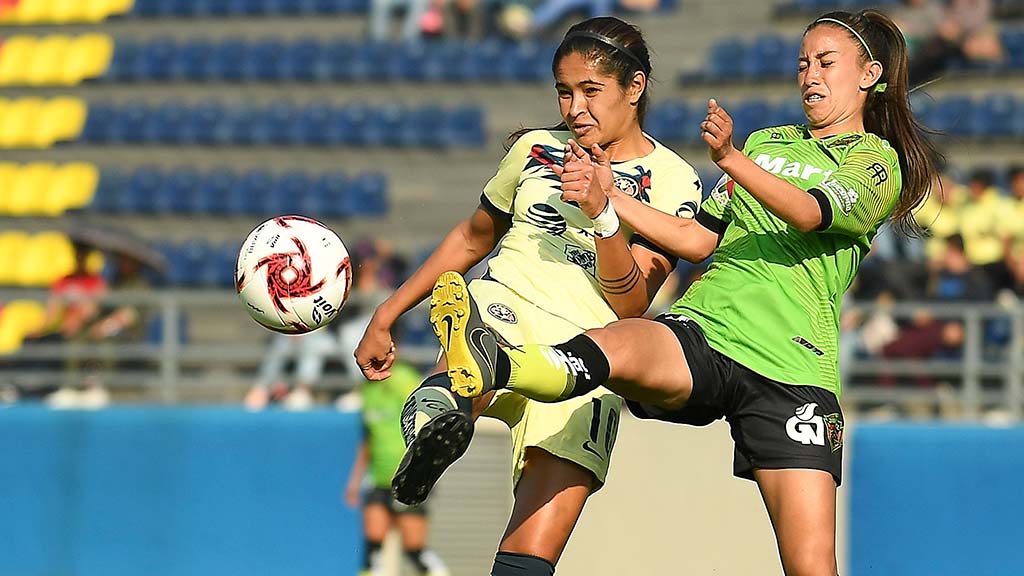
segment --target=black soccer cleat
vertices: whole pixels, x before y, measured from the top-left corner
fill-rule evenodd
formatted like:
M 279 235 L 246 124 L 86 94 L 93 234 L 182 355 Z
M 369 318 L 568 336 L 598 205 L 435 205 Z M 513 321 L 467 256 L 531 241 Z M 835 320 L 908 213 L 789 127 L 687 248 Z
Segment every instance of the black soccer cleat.
M 442 274 L 436 282 L 432 292 L 430 304 L 430 321 L 445 353 L 448 367 L 448 375 L 452 383 L 452 390 L 463 397 L 476 397 L 495 389 L 495 368 L 498 354 L 499 344 L 495 335 L 483 321 L 462 276 L 456 272 L 449 271 Z
M 392 493 L 395 499 L 406 505 L 415 506 L 423 502 L 444 472 L 449 467 L 465 453 L 470 443 L 473 432 L 473 424 L 468 416 L 458 409 L 446 411 L 427 420 L 419 429 L 408 445 L 392 481 Z

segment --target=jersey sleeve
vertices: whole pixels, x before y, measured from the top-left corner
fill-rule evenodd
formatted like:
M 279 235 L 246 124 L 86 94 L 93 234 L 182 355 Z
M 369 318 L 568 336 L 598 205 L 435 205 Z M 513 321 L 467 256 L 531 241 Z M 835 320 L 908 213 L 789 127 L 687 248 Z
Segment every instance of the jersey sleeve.
M 900 192 L 902 179 L 896 153 L 886 144 L 879 146 L 866 143 L 851 150 L 837 170 L 827 177 L 816 187 L 808 191 L 818 202 L 822 215 L 819 231 L 859 237 L 876 228 L 891 212 Z
M 706 229 L 720 235 L 724 233 L 731 219 L 731 211 L 729 207 L 731 201 L 735 183 L 727 174 L 723 175 L 700 205 L 699 210 L 695 216 L 695 220 Z
M 513 212 L 513 202 L 520 183 L 520 178 L 525 165 L 530 147 L 530 132 L 521 136 L 506 154 L 499 164 L 497 172 L 485 185 L 480 200 L 481 204 L 493 213 L 511 219 Z

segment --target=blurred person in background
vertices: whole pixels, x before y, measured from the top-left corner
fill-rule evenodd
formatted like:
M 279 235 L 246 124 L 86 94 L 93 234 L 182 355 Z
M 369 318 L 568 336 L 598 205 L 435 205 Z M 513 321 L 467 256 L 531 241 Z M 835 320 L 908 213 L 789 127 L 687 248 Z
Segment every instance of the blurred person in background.
M 903 6 L 894 10 L 894 19 L 905 33 L 910 52 L 910 83 L 916 85 L 937 78 L 955 62 L 977 65 L 989 65 L 1000 62 L 1004 58 L 1003 49 L 992 16 L 992 0 L 904 0 Z
M 1005 220 L 1006 224 L 1007 243 L 1006 252 L 1008 256 L 1013 251 L 1024 247 L 1024 165 L 1014 165 L 1009 168 L 1008 173 L 1009 199 L 1010 208 L 1009 213 Z
M 968 194 L 964 186 L 958 183 L 943 165 L 942 166 L 929 195 L 914 213 L 915 221 L 927 234 L 925 242 L 925 257 L 930 262 L 936 262 L 942 258 L 946 248 L 945 239 L 960 232 L 962 213 Z
M 1011 226 L 1010 219 L 1013 215 L 1011 202 L 994 186 L 994 175 L 990 169 L 983 168 L 971 171 L 967 183 L 968 199 L 960 211 L 960 230 L 968 259 L 972 265 L 979 267 L 988 274 L 992 284 L 998 288 L 1007 284 L 1007 274 L 1005 266 L 1005 256 L 1006 242 Z
M 692 217 L 700 200 L 700 180 L 694 169 L 670 150 L 649 138 L 641 129 L 648 103 L 649 51 L 639 29 L 616 18 L 601 17 L 571 26 L 554 55 L 552 69 L 562 123 L 552 128 L 516 131 L 494 177 L 486 184 L 475 212 L 451 232 L 420 268 L 376 312 L 354 356 L 369 380 L 387 379 L 396 354 L 391 329 L 396 320 L 426 297 L 442 272 L 454 269 L 463 274 L 498 248 L 483 276 L 469 287 L 489 315 L 490 329 L 512 344 L 540 339 L 554 342 L 619 318 L 643 315 L 676 261 L 629 228 L 619 227 L 609 200 L 593 198 L 585 204 L 564 193 L 558 176 L 570 139 L 606 147 L 615 164 L 614 180 L 625 196 L 667 217 Z M 446 469 L 465 452 L 471 440 L 475 416 L 482 414 L 505 421 L 512 431 L 514 507 L 492 567 L 492 576 L 550 576 L 589 497 L 604 484 L 618 427 L 621 399 L 602 387 L 561 406 L 539 403 L 515 393 L 492 394 L 475 402 L 453 395 L 450 369 L 443 357 L 433 373 L 409 399 L 401 421 L 408 447 L 392 484 L 397 500 L 412 504 L 422 501 Z
M 531 344 L 503 347 L 488 336 L 473 295 L 456 272 L 443 275 L 432 292 L 431 319 L 447 357 L 454 391 L 472 397 L 504 388 L 547 403 L 580 398 L 602 385 L 626 398 L 629 409 L 639 417 L 702 426 L 726 417 L 735 439 L 734 475 L 756 481 L 775 532 L 782 566 L 787 575 L 836 575 L 836 503 L 842 471 L 843 423 L 837 355 L 841 301 L 880 225 L 891 219 L 898 229 L 915 231 L 912 212 L 927 194 L 935 177 L 934 151 L 909 107 L 906 46 L 901 30 L 883 13 L 866 9 L 857 13 L 829 12 L 805 28 L 799 56 L 798 79 L 807 125 L 776 126 L 753 132 L 742 151 L 732 146 L 733 120 L 713 98 L 700 128 L 711 158 L 726 174 L 692 221 L 681 221 L 632 201 L 616 205 L 616 211 L 645 238 L 692 262 L 715 255 L 708 270 L 665 315 L 654 321 L 636 318 L 619 320 L 556 345 Z M 564 168 L 562 188 L 595 196 L 617 197 L 607 156 L 594 149 L 594 161 L 581 149 Z
M 263 358 L 257 380 L 244 399 L 244 406 L 250 410 L 263 410 L 272 401 L 279 401 L 284 409 L 300 411 L 311 409 L 315 403 L 314 388 L 320 383 L 327 359 L 336 353 L 336 341 L 331 329 L 327 327 L 304 334 L 273 334 Z M 285 372 L 290 362 L 295 366 L 290 383 Z
M 345 502 L 351 507 L 363 506 L 364 558 L 361 576 L 384 576 L 382 547 L 388 534 L 393 527 L 397 527 L 400 533 L 405 558 L 416 568 L 417 574 L 431 576 L 448 576 L 448 570 L 435 552 L 426 548 L 429 526 L 426 505 L 406 506 L 394 500 L 390 489 L 391 481 L 405 450 L 401 427 L 401 415 L 406 399 L 419 385 L 422 375 L 410 364 L 399 362 L 391 366 L 392 376 L 386 380 L 365 382 L 361 389 L 362 417 L 364 434 L 345 489 Z M 363 491 L 364 480 L 369 480 L 369 486 Z
M 394 40 L 392 33 L 392 19 L 396 13 L 401 13 L 402 20 L 400 36 L 401 40 L 407 42 L 413 42 L 421 38 L 424 34 L 424 24 L 426 23 L 428 32 L 432 31 L 436 25 L 430 18 L 425 18 L 433 5 L 431 0 L 371 0 L 370 4 L 369 25 L 369 35 L 371 40 L 375 42 L 390 42 Z M 429 15 L 435 19 L 438 13 L 434 12 Z

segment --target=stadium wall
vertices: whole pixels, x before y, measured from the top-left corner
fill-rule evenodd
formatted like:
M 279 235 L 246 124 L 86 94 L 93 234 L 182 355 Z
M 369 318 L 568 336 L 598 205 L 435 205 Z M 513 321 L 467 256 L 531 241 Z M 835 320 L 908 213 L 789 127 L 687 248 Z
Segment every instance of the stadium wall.
M 253 414 L 234 409 L 119 408 L 96 412 L 55 411 L 15 406 L 0 412 L 3 456 L 0 460 L 0 574 L 85 576 L 103 574 L 355 574 L 362 549 L 358 513 L 341 504 L 340 496 L 360 433 L 358 415 L 326 411 L 297 414 L 275 411 Z M 1024 472 L 1024 429 L 948 425 L 850 425 L 847 438 L 848 469 L 840 503 L 840 565 L 843 575 L 1001 575 L 1019 572 L 1024 562 L 1015 521 L 1024 515 L 1024 505 L 1015 486 Z M 781 574 L 770 526 L 754 484 L 731 478 L 732 447 L 727 425 L 720 422 L 703 429 L 624 419 L 608 485 L 592 499 L 558 567 L 561 575 Z M 508 512 L 507 434 L 498 426 L 482 426 L 471 452 L 443 479 L 434 502 L 436 544 L 457 576 L 485 574 Z

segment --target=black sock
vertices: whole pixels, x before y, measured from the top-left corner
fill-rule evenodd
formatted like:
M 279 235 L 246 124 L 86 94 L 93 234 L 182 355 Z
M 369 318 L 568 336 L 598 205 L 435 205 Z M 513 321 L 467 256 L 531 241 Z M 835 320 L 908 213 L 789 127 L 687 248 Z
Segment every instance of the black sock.
M 382 542 L 376 542 L 366 541 L 364 548 L 363 570 L 372 570 L 378 562 L 377 561 L 377 557 L 379 556 L 382 546 Z
M 511 362 L 509 356 L 504 350 L 499 347 L 495 365 L 495 383 L 498 388 L 506 387 L 510 376 L 511 368 Z
M 421 383 L 420 388 L 433 387 L 439 387 L 451 391 L 452 385 L 450 377 L 445 373 L 440 373 L 429 376 Z M 455 399 L 458 409 L 471 418 L 473 409 L 473 402 L 471 398 L 465 398 L 457 394 L 451 394 Z
M 425 574 L 428 572 L 428 568 L 423 561 L 421 557 L 424 549 L 416 549 L 414 550 L 405 550 L 405 554 L 406 556 L 420 574 Z
M 499 551 L 495 557 L 490 576 L 552 576 L 555 571 L 554 565 L 542 558 L 531 555 Z
M 462 397 L 451 391 L 451 381 L 446 373 L 431 375 L 410 395 L 403 407 L 401 418 L 402 434 L 407 446 L 411 443 L 419 431 L 417 427 L 417 413 L 425 413 L 430 419 L 450 411 L 453 400 L 457 409 L 472 421 L 473 405 L 472 399 Z

